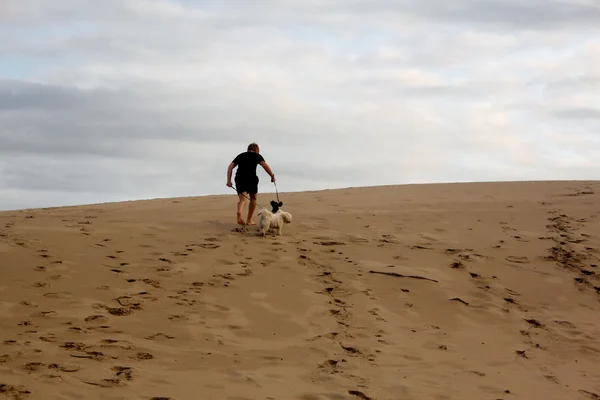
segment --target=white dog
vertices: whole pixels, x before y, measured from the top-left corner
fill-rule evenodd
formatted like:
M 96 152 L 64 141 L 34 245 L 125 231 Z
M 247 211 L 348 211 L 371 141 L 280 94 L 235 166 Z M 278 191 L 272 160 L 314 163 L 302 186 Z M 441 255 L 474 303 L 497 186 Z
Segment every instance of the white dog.
M 267 209 L 263 209 L 257 214 L 258 218 L 258 230 L 263 237 L 264 237 L 269 230 L 273 229 L 277 229 L 277 234 L 280 235 L 282 234 L 282 228 L 285 223 L 292 223 L 292 215 L 289 213 L 280 209 L 279 209 L 274 213 Z

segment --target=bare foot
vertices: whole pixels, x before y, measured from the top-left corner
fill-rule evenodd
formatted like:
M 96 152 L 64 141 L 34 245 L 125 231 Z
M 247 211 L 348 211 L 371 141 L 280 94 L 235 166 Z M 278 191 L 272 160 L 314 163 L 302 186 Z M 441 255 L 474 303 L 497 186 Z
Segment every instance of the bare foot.
M 240 225 L 245 225 L 245 222 L 242 217 L 241 214 L 238 214 L 237 217 L 237 223 Z
M 249 220 L 247 224 L 248 226 L 252 226 L 257 224 L 253 221 L 253 220 Z

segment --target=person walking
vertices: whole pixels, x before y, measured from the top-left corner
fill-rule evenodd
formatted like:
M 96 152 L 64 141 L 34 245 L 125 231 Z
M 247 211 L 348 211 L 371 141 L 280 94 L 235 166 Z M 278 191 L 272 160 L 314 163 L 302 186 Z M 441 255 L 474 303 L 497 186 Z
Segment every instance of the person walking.
M 259 146 L 255 143 L 250 143 L 247 148 L 247 151 L 237 155 L 227 168 L 227 181 L 226 185 L 233 188 L 232 177 L 233 169 L 237 167 L 235 178 L 235 188 L 238 194 L 239 200 L 237 204 L 237 223 L 241 225 L 256 225 L 252 219 L 256 206 L 259 180 L 256 171 L 259 164 L 271 178 L 271 182 L 275 183 L 275 176 L 270 167 L 266 162 L 260 152 Z M 242 215 L 248 195 L 250 200 L 247 217 L 247 221 L 244 221 Z

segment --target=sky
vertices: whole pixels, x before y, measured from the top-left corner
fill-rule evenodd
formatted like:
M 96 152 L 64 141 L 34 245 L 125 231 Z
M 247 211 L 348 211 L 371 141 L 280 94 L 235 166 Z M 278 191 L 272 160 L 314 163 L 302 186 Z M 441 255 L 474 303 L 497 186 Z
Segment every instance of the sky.
M 227 165 L 252 142 L 258 142 L 263 156 L 275 173 L 279 192 L 412 183 L 482 181 L 600 179 L 600 0 L 213 0 L 1 0 L 0 11 L 0 210 L 157 198 L 235 193 L 225 185 Z M 274 192 L 269 176 L 259 167 L 260 192 Z

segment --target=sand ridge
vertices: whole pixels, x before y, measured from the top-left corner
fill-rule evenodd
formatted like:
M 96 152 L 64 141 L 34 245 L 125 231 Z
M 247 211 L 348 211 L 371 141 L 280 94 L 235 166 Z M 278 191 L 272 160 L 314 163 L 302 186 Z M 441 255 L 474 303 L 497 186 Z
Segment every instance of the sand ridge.
M 600 183 L 560 181 L 410 185 L 279 194 L 294 219 L 281 236 L 257 237 L 253 228 L 241 233 L 235 225 L 235 196 L 168 199 L 1 212 L 0 221 L 0 399 L 255 399 L 600 399 L 600 321 L 597 317 L 600 307 Z M 258 201 L 267 204 L 270 194 L 262 194 Z

